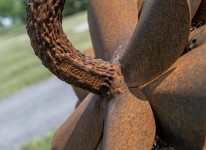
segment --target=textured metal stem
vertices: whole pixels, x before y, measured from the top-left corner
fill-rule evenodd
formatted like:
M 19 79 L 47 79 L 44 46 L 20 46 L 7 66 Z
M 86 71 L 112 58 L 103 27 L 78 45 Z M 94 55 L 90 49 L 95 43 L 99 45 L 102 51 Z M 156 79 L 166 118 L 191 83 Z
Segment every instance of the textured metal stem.
M 40 58 L 43 64 L 53 73 L 60 79 L 65 81 L 70 84 L 86 89 L 97 94 L 101 94 L 110 92 L 115 90 L 111 88 L 114 83 L 114 76 L 121 75 L 118 73 L 117 75 L 115 70 L 120 70 L 120 67 L 99 59 L 94 59 L 82 53 L 75 49 L 67 38 L 63 31 L 62 24 L 62 11 L 64 7 L 65 0 L 28 0 L 26 5 L 27 9 L 26 21 L 27 23 L 27 31 L 29 36 L 31 40 L 31 44 L 34 50 L 36 55 Z

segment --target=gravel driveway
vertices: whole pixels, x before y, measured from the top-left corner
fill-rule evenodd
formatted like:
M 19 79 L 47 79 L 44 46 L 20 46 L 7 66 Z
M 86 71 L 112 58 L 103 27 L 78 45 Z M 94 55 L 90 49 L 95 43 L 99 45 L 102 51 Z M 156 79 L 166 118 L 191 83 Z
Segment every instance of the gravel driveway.
M 21 145 L 36 137 L 39 137 L 44 135 L 58 127 L 73 111 L 77 98 L 72 90 L 71 86 L 61 81 L 55 77 L 52 77 L 31 87 L 26 89 L 7 98 L 0 103 L 0 150 L 12 150 L 16 149 Z

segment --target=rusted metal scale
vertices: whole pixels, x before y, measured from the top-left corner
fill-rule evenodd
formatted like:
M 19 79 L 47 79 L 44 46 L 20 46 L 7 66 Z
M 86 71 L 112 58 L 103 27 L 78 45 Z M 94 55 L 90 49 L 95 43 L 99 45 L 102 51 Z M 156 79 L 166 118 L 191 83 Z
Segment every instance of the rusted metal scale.
M 75 49 L 71 43 L 67 38 L 63 30 L 61 20 L 62 22 L 62 13 L 65 1 L 66 0 L 45 1 L 27 0 L 27 13 L 26 17 L 27 25 L 27 32 L 31 40 L 31 44 L 34 50 L 36 55 L 40 58 L 43 64 L 53 73 L 59 78 L 64 81 L 75 86 L 77 86 L 90 91 L 97 94 L 104 94 L 109 93 L 113 80 L 113 76 L 115 76 L 115 69 L 119 68 L 115 65 L 110 63 L 99 59 L 95 59 L 84 54 Z
M 137 23 L 138 17 L 138 11 L 136 2 L 133 0 L 99 0 L 91 0 L 91 3 L 88 12 L 88 19 L 93 46 L 95 51 L 96 57 L 99 58 L 106 60 L 111 60 L 113 56 L 115 50 L 118 50 L 118 54 L 124 49 L 124 45 L 128 42 L 131 35 Z
M 142 7 L 143 7 L 144 1 L 145 0 L 135 0 L 137 1 L 138 15 L 139 16 L 140 16 Z
M 206 60 L 206 45 L 204 45 L 195 49 L 181 57 L 175 64 L 162 75 L 144 87 L 143 91 L 150 102 L 154 113 L 157 125 L 158 134 L 162 136 L 167 141 L 171 143 L 179 149 L 203 149 L 205 143 L 206 131 L 206 66 L 205 68 Z
M 188 0 L 190 8 L 191 21 L 192 19 L 196 13 L 197 9 L 198 9 L 201 2 L 201 0 Z
M 201 0 L 201 3 L 192 21 L 196 23 L 198 22 L 206 19 L 206 12 L 205 14 L 206 10 L 206 0 Z
M 140 12 L 142 8 L 144 1 L 145 0 L 135 0 L 137 1 L 138 11 Z
M 200 46 L 206 43 L 206 25 L 201 26 L 203 27 L 199 27 L 199 28 L 192 31 L 189 37 L 189 40 L 187 45 L 187 49 L 190 50 Z
M 123 73 L 125 76 L 125 80 L 129 87 L 134 87 L 146 83 L 161 74 L 173 64 L 183 52 L 187 42 L 189 34 L 190 26 L 190 17 L 189 6 L 187 0 L 176 1 L 176 0 L 155 0 L 151 1 L 147 1 L 144 6 L 141 13 L 140 19 L 125 52 L 121 62 Z M 163 7 L 165 9 L 159 9 Z
M 97 146 L 97 145 L 100 140 L 102 134 L 103 128 L 103 107 L 102 102 L 98 96 L 91 94 L 89 94 L 86 98 L 78 107 L 70 117 L 59 127 L 54 136 L 52 142 L 52 149 L 55 150 L 83 150 L 87 149 L 90 150 L 94 150 Z
M 103 144 L 103 149 L 110 150 L 129 149 L 133 149 L 146 150 L 151 149 L 153 141 L 154 141 L 155 133 L 155 127 L 154 120 L 150 106 L 149 107 L 148 102 L 146 99 L 142 99 L 138 98 L 139 97 L 145 97 L 141 95 L 144 95 L 138 92 L 138 97 L 135 97 L 135 96 L 128 91 L 126 91 L 122 94 L 118 96 L 113 99 L 109 103 L 107 110 L 107 114 L 104 131 Z
M 76 104 L 76 107 L 84 100 L 89 93 L 89 91 L 83 89 L 73 86 L 73 89 L 78 98 L 78 100 Z M 84 54 L 89 56 L 93 58 L 95 58 L 95 56 L 93 48 L 89 48 L 84 51 L 83 52 Z

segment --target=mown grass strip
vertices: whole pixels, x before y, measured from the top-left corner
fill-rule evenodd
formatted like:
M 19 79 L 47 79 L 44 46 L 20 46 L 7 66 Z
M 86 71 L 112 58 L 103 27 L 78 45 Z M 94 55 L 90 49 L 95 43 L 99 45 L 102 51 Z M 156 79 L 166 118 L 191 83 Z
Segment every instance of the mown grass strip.
M 37 139 L 35 139 L 28 143 L 24 145 L 19 149 L 22 150 L 51 150 L 51 142 L 53 134 L 50 133 L 50 134 L 43 138 Z

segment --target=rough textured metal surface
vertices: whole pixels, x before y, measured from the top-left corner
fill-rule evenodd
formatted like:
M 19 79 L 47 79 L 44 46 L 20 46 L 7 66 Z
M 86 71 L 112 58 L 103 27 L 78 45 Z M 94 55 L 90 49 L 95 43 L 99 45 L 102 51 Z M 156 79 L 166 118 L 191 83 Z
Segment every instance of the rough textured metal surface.
M 56 0 L 44 1 L 29 0 L 27 3 L 27 25 L 28 33 L 31 39 L 31 43 L 36 53 L 40 58 L 45 66 L 48 68 L 61 79 L 65 80 L 66 82 L 89 90 L 96 93 L 101 94 L 108 99 L 120 96 L 124 93 L 127 88 L 124 82 L 124 78 L 121 74 L 120 66 L 111 64 L 111 63 L 100 60 L 94 59 L 77 51 L 66 38 L 61 25 L 61 18 L 63 6 L 65 1 Z M 94 98 L 89 97 L 86 101 L 81 104 L 74 113 L 57 131 L 53 139 L 52 145 L 53 149 L 85 149 L 85 144 L 88 149 L 95 149 L 100 139 L 101 131 L 102 118 L 101 108 L 96 108 L 94 102 L 102 102 Z M 126 113 L 132 116 L 134 123 L 125 124 L 124 128 L 132 127 L 131 129 L 135 128 L 133 125 L 139 122 L 141 126 L 140 118 L 134 116 L 140 116 L 136 111 L 128 113 L 126 108 L 125 111 L 120 111 L 120 116 Z M 152 121 L 147 123 L 154 128 L 154 130 L 149 130 L 149 132 L 155 133 L 154 119 L 148 102 L 146 102 L 144 110 L 150 114 L 151 120 Z M 139 132 L 144 131 L 145 127 L 141 130 L 133 134 L 140 138 L 136 138 L 135 142 L 145 136 L 145 132 Z M 124 96 L 125 100 L 121 103 L 124 105 L 129 104 L 127 99 L 131 99 L 128 94 Z M 141 116 L 143 119 L 147 120 L 148 114 L 143 112 Z M 124 136 L 126 140 L 130 138 L 126 131 Z M 147 141 L 153 141 L 154 135 L 149 137 Z M 145 145 L 149 145 L 151 148 L 152 142 L 146 142 Z M 111 91 L 114 95 L 107 94 L 110 89 L 112 85 Z M 114 57 L 113 60 L 118 60 L 119 58 Z M 108 101 L 109 105 L 113 101 Z M 128 30 L 127 32 L 131 33 L 132 31 Z M 94 128 L 95 130 L 98 133 L 94 133 Z M 126 36 L 124 33 L 122 37 Z M 119 105 L 115 107 L 118 109 Z M 132 100 L 134 101 L 134 95 Z M 110 118 L 106 119 L 110 121 Z
M 197 11 L 201 2 L 201 0 L 188 0 L 190 8 L 191 20 L 193 18 Z
M 187 46 L 187 49 L 190 50 L 202 45 L 206 43 L 206 25 L 205 25 L 201 27 L 192 31 L 190 34 L 189 39 Z
M 143 88 L 143 91 L 150 102 L 156 119 L 157 127 L 158 134 L 162 137 L 167 141 L 171 143 L 178 149 L 203 149 L 205 143 L 206 131 L 206 65 L 206 44 L 189 52 L 181 57 L 173 66 L 157 79 L 153 81 Z
M 96 96 L 92 94 L 89 94 L 86 98 L 79 106 L 75 111 L 61 126 L 56 132 L 53 138 L 52 143 L 52 150 L 84 150 L 86 149 L 91 150 L 95 149 L 101 137 L 103 129 L 103 114 L 102 101 L 99 100 L 99 96 Z
M 125 45 L 128 41 L 137 23 L 138 15 L 138 11 L 136 2 L 133 0 L 99 0 L 91 0 L 91 3 L 88 12 L 88 19 L 93 46 L 95 51 L 96 57 L 99 58 L 106 60 L 111 60 L 112 56 L 113 58 L 114 51 L 118 49 L 118 54 L 120 53 L 119 51 L 123 50 Z
M 205 20 L 206 18 L 206 12 L 205 14 L 206 10 L 206 0 L 201 0 L 201 3 L 192 21 L 194 22 L 198 22 L 202 20 Z
M 28 0 L 26 5 L 27 11 L 26 19 L 27 25 L 27 31 L 29 36 L 31 40 L 31 44 L 34 50 L 36 55 L 40 58 L 43 64 L 53 73 L 59 78 L 70 84 L 74 85 L 93 92 L 98 94 L 108 92 L 110 88 L 113 81 L 114 70 L 115 66 L 108 62 L 101 60 L 92 58 L 87 56 L 75 49 L 67 38 L 62 28 L 62 13 L 65 1 L 66 0 L 52 0 L 48 1 L 46 0 L 42 1 L 32 0 Z
M 144 5 L 142 10 L 140 19 L 129 43 L 126 50 L 121 62 L 122 67 L 122 71 L 125 76 L 125 80 L 129 87 L 133 86 L 132 87 L 143 84 L 153 79 L 162 73 L 171 66 L 174 62 L 183 52 L 188 40 L 190 27 L 190 17 L 189 6 L 187 0 L 183 0 L 179 1 L 175 0 L 154 0 L 152 1 L 147 1 Z M 165 9 L 159 9 L 163 7 Z
M 82 89 L 78 87 L 73 86 L 73 89 L 78 98 L 78 100 L 76 106 L 77 107 L 86 97 L 89 93 L 89 91 Z M 89 56 L 93 58 L 95 58 L 95 56 L 93 48 L 89 48 L 84 51 L 83 52 L 84 54 Z
M 146 150 L 151 149 L 154 140 L 155 134 L 155 125 L 153 115 L 151 109 L 147 100 L 145 99 L 140 99 L 136 97 L 128 91 L 125 91 L 125 92 L 121 94 L 116 96 L 115 98 L 110 101 L 107 110 L 107 115 L 105 123 L 103 142 L 103 149 L 110 150 L 131 150 L 135 149 L 142 150 Z M 138 96 L 142 98 L 143 97 L 142 92 L 140 96 L 140 91 L 138 91 Z

